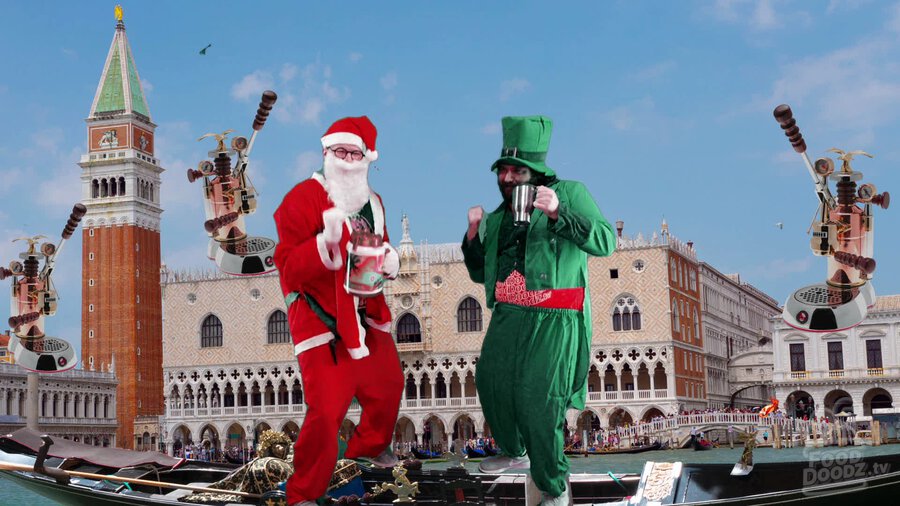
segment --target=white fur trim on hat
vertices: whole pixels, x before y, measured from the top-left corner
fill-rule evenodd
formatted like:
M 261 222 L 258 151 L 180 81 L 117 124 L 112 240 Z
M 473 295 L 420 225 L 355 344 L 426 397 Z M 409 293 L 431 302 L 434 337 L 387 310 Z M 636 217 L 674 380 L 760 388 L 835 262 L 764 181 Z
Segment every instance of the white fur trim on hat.
M 378 153 L 377 150 L 369 150 L 360 136 L 347 132 L 336 132 L 320 138 L 324 149 L 337 144 L 350 144 L 358 147 L 365 152 L 365 157 L 370 161 L 376 161 L 378 157 Z
M 334 132 L 336 133 L 328 134 L 321 138 L 321 141 L 324 148 L 338 144 L 350 144 L 358 147 L 363 150 L 367 149 L 361 137 L 355 134 L 347 132 Z

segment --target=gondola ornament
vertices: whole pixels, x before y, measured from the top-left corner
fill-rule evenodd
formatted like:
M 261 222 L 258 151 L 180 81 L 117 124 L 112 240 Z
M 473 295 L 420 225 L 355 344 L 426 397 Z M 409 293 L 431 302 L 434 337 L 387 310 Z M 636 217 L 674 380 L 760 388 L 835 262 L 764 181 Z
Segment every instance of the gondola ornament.
M 57 314 L 58 296 L 51 277 L 57 258 L 65 243 L 72 235 L 86 211 L 86 207 L 80 203 L 75 205 L 64 228 L 58 246 L 50 242 L 38 243 L 47 237 L 41 235 L 14 239 L 13 242 L 24 240 L 28 245 L 26 251 L 18 255 L 22 261 L 11 261 L 8 269 L 0 267 L 0 280 L 11 278 L 11 300 L 9 324 L 10 328 L 9 352 L 13 355 L 15 362 L 27 370 L 35 372 L 60 372 L 74 368 L 77 363 L 77 357 L 74 349 L 67 341 L 48 336 L 44 332 L 44 318 Z M 42 258 L 45 264 L 40 268 Z
M 189 183 L 202 179 L 206 219 L 204 227 L 209 237 L 207 256 L 224 272 L 235 275 L 257 275 L 275 271 L 274 257 L 275 241 L 264 237 L 254 237 L 247 234 L 244 217 L 256 212 L 257 204 L 257 192 L 248 174 L 249 156 L 258 133 L 264 125 L 277 98 L 276 92 L 268 90 L 263 93 L 252 127 L 253 132 L 249 139 L 242 136 L 232 137 L 230 147 L 226 147 L 227 135 L 235 131 L 230 129 L 220 133 L 209 133 L 199 137 L 198 142 L 211 137 L 216 140 L 216 148 L 208 153 L 211 160 L 200 161 L 197 169 L 188 169 L 187 176 Z M 232 157 L 236 157 L 236 162 L 232 168 Z
M 852 169 L 851 162 L 856 156 L 874 157 L 864 151 L 849 151 L 833 148 L 827 151 L 837 154 L 842 166 L 836 172 L 834 160 L 825 156 L 812 163 L 808 157 L 806 145 L 789 105 L 779 105 L 774 111 L 774 115 L 794 149 L 800 155 L 813 181 L 819 204 L 810 229 L 812 237 L 810 245 L 814 255 L 827 257 L 827 274 L 825 282 L 800 288 L 789 296 L 784 306 L 782 317 L 786 324 L 800 330 L 816 332 L 829 332 L 849 329 L 861 323 L 875 303 L 875 293 L 871 282 L 876 263 L 873 257 L 874 228 L 873 205 L 888 209 L 890 201 L 889 192 L 877 194 L 875 186 L 870 183 L 857 185 L 864 175 Z M 831 193 L 828 181 L 835 181 L 836 195 Z
M 447 459 L 449 463 L 447 470 L 457 472 L 461 471 L 465 472 L 465 464 L 468 459 L 465 449 L 465 441 L 461 439 L 454 440 L 454 451 L 445 453 L 443 457 Z
M 753 470 L 753 451 L 756 447 L 758 443 L 758 431 L 756 431 L 751 434 L 742 434 L 741 437 L 746 438 L 744 448 L 741 456 L 739 460 L 734 466 L 731 472 L 731 476 L 746 476 Z
M 415 503 L 414 496 L 419 493 L 418 482 L 410 482 L 406 475 L 407 471 L 402 464 L 399 464 L 392 469 L 392 474 L 395 479 L 394 483 L 385 482 L 374 487 L 371 493 L 378 495 L 388 491 L 392 492 L 398 496 L 393 502 L 395 504 L 408 504 Z

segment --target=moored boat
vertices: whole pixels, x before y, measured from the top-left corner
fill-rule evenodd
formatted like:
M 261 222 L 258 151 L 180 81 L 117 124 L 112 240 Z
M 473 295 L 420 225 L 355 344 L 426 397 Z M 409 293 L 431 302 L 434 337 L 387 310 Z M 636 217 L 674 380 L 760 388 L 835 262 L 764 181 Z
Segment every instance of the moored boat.
M 866 500 L 890 503 L 900 492 L 900 454 L 853 456 L 847 448 L 820 450 L 803 462 L 756 463 L 746 476 L 731 476 L 732 464 L 686 464 L 678 462 L 647 462 L 642 474 L 601 475 L 597 474 L 574 474 L 569 478 L 575 504 L 606 504 L 624 506 L 654 504 L 717 505 L 783 504 L 801 502 L 805 505 L 859 504 Z M 80 455 L 48 456 L 44 462 L 44 473 L 34 469 L 38 455 L 20 434 L 16 437 L 0 437 L 0 461 L 24 463 L 26 471 L 0 471 L 0 477 L 13 480 L 29 490 L 65 505 L 179 505 L 177 498 L 189 492 L 143 485 L 140 480 L 151 479 L 184 485 L 202 486 L 218 479 L 233 470 L 231 466 L 179 459 L 153 454 L 91 447 L 69 442 Z M 418 483 L 419 493 L 415 498 L 419 505 L 448 504 L 463 499 L 473 504 L 513 505 L 525 503 L 527 477 L 523 474 L 486 475 L 434 470 L 409 470 L 407 476 L 410 481 Z M 360 467 L 365 491 L 395 479 L 390 470 Z M 108 475 L 109 480 L 76 478 L 64 479 L 54 470 L 93 471 Z M 361 504 L 378 506 L 391 504 L 396 497 L 389 492 L 366 498 Z M 279 504 L 257 498 L 246 498 L 242 504 Z M 63 455 L 70 451 L 61 440 L 57 454 Z M 112 479 L 129 481 L 129 485 L 113 483 Z M 128 466 L 119 467 L 124 457 Z M 231 503 L 210 503 L 224 506 Z
M 658 441 L 650 444 L 625 448 L 593 449 L 588 449 L 587 451 L 579 450 L 567 450 L 564 452 L 568 455 L 602 455 L 625 454 L 633 454 L 662 449 L 662 444 Z

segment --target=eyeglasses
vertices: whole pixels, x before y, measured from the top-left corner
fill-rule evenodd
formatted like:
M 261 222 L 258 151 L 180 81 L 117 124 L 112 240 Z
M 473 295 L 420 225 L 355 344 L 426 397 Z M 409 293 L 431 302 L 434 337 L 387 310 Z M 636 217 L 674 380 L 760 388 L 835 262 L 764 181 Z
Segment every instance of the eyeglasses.
M 332 151 L 337 158 L 344 160 L 349 155 L 353 161 L 360 161 L 364 156 L 364 152 L 357 150 L 353 151 L 349 151 L 343 148 L 338 148 L 334 149 L 330 148 L 326 148 L 331 151 Z

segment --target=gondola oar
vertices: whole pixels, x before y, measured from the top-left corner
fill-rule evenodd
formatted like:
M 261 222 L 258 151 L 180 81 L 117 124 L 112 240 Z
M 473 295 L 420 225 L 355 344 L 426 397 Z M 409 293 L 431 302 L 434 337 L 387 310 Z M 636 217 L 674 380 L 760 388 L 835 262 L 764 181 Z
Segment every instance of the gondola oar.
M 124 482 L 133 485 L 143 485 L 155 487 L 190 490 L 196 492 L 203 492 L 234 495 L 254 499 L 258 499 L 263 496 L 251 493 L 187 485 L 156 481 L 106 475 L 83 472 L 62 470 L 59 471 L 70 477 L 86 478 L 100 481 L 101 480 Z M 31 466 L 26 465 L 0 461 L 0 470 L 17 471 L 35 473 L 35 469 Z

